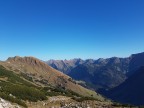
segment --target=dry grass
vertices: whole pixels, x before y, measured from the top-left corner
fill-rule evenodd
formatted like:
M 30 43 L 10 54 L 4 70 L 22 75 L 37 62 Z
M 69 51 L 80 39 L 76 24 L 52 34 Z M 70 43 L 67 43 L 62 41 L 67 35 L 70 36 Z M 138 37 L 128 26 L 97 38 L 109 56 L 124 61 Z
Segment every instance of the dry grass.
M 11 69 L 9 70 L 14 70 L 16 73 L 21 74 L 19 73 L 24 73 L 31 76 L 33 79 L 41 81 L 42 79 L 47 80 L 48 84 L 50 84 L 54 86 L 61 86 L 65 88 L 66 89 L 72 90 L 73 91 L 81 95 L 86 96 L 91 96 L 89 97 L 94 96 L 92 97 L 96 98 L 100 100 L 103 100 L 102 96 L 98 95 L 97 94 L 96 92 L 89 90 L 83 87 L 68 80 L 70 77 L 52 68 L 45 63 L 44 63 L 41 61 L 33 57 L 26 57 L 22 58 L 20 57 L 16 57 L 14 58 L 10 58 L 8 61 L 4 62 L 3 63 L 3 64 L 5 67 Z M 42 85 L 41 83 L 40 85 Z

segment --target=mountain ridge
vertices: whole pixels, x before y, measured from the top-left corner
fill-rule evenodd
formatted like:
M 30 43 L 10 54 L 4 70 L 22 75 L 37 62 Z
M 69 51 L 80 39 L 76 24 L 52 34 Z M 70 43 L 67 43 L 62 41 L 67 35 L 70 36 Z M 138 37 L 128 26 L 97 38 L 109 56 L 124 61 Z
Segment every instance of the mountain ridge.
M 16 57 L 11 57 L 6 60 L 5 62 L 1 62 L 0 64 L 9 69 L 12 70 L 18 74 L 22 74 L 31 79 L 32 79 L 33 82 L 40 85 L 47 86 L 49 84 L 50 84 L 57 87 L 62 87 L 62 88 L 71 90 L 78 93 L 79 94 L 86 96 L 90 96 L 91 98 L 91 95 L 100 97 L 93 91 L 87 89 L 77 84 L 68 76 L 60 72 L 49 66 L 45 63 L 38 59 L 33 57 L 24 57 L 14 56 Z
M 98 89 L 109 89 L 115 87 L 124 82 L 127 78 L 128 77 L 133 74 L 134 70 L 135 70 L 141 66 L 142 65 L 144 65 L 144 52 L 141 53 L 133 54 L 131 56 L 124 58 L 115 57 L 107 58 L 106 59 L 100 58 L 96 60 L 92 59 L 84 60 L 82 60 L 83 62 L 74 66 L 71 68 L 70 68 L 69 72 L 65 72 L 65 70 L 61 71 L 66 74 L 67 74 L 73 78 L 77 80 L 82 80 L 91 84 L 87 84 L 89 85 L 93 88 Z M 50 62 L 45 62 L 54 68 L 58 70 L 59 70 L 59 65 L 52 66 L 58 62 L 53 60 L 53 65 L 50 64 Z M 103 81 L 101 78 L 101 77 L 106 79 Z M 63 68 L 66 68 L 70 66 L 67 66 Z M 82 77 L 76 77 L 78 76 L 84 76 Z M 97 85 L 97 87 L 93 87 L 96 85 Z M 60 70 L 62 70 L 61 68 Z M 84 68 L 86 69 L 83 69 Z

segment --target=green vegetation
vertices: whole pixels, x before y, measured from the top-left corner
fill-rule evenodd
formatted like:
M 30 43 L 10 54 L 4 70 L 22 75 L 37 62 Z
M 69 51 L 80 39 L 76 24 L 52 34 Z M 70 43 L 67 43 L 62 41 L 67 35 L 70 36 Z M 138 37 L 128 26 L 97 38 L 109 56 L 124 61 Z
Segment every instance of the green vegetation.
M 57 88 L 53 87 L 43 87 L 45 88 L 41 89 L 44 93 L 45 91 L 45 95 L 50 96 L 56 96 L 61 95 L 71 97 L 75 96 L 80 97 L 82 97 L 80 95 L 70 90 L 66 90 L 62 88 L 58 87 Z
M 131 108 L 135 107 L 135 106 L 128 104 L 123 104 L 115 102 L 113 102 L 112 106 L 117 107 L 125 107 L 128 108 L 126 107 Z
M 24 80 L 18 75 L 15 74 L 11 71 L 7 70 L 2 66 L 0 66 L 0 78 L 2 78 L 7 77 L 9 82 L 14 83 L 23 84 L 27 86 L 32 86 L 34 85 Z
M 5 69 L 4 67 L 0 66 L 0 79 L 1 77 L 0 82 L 0 97 L 2 97 L 4 99 L 8 100 L 12 102 L 14 102 L 25 107 L 26 107 L 25 103 L 22 101 L 26 100 L 35 102 L 39 100 L 45 100 L 48 98 L 44 95 L 46 94 L 40 90 L 39 89 L 39 88 L 28 82 L 24 80 L 18 75 L 15 74 L 11 71 Z M 2 80 L 3 79 L 5 80 Z
M 0 97 L 11 102 L 13 102 L 25 107 L 27 107 L 24 101 L 28 101 L 37 102 L 39 100 L 45 100 L 48 98 L 45 96 L 56 96 L 61 95 L 71 97 L 75 100 L 80 102 L 86 100 L 94 100 L 94 98 L 84 97 L 70 90 L 66 90 L 65 88 L 59 87 L 53 87 L 49 85 L 50 86 L 44 87 L 40 87 L 36 86 L 31 83 L 27 81 L 28 80 L 30 81 L 32 81 L 32 78 L 27 77 L 25 74 L 18 75 L 13 72 L 6 69 L 2 66 L 0 66 Z M 25 80 L 24 79 L 24 78 L 27 79 L 27 80 Z
M 100 101 L 92 97 L 86 97 L 80 96 L 82 97 L 73 97 L 72 99 L 76 100 L 78 102 L 82 102 L 88 100 L 93 100 Z
M 30 77 L 23 73 L 21 73 L 21 76 L 29 81 L 33 82 L 32 77 Z
M 27 87 L 29 86 L 14 84 L 16 85 L 9 83 L 5 83 L 5 87 L 4 85 L 1 89 L 3 89 L 1 90 L 7 93 L 11 94 L 15 96 L 19 99 L 32 101 L 35 102 L 38 100 L 46 100 L 47 99 L 44 93 L 37 89 L 33 87 Z
M 42 89 L 43 93 L 44 91 L 46 95 L 49 96 L 56 96 L 61 95 L 71 97 L 73 97 L 71 98 L 77 101 L 80 102 L 87 100 L 97 100 L 98 102 L 98 100 L 92 97 L 84 97 L 70 90 L 66 90 L 62 88 L 55 88 L 49 87 L 45 87 Z
M 0 92 L 0 97 L 11 102 L 16 103 L 26 108 L 27 108 L 26 104 L 21 100 L 11 96 L 10 95 L 5 93 L 6 92 Z

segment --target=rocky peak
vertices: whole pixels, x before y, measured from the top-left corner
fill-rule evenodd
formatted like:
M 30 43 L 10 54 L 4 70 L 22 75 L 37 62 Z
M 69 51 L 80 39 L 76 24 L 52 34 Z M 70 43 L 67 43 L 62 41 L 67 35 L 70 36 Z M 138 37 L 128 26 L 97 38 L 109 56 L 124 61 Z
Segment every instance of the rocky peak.
M 45 65 L 45 67 L 49 66 L 40 60 L 34 57 L 28 56 L 30 57 L 24 57 L 14 56 L 16 57 L 11 57 L 7 59 L 7 62 L 14 63 L 12 62 L 19 63 L 25 63 L 31 65 L 40 66 L 44 67 Z

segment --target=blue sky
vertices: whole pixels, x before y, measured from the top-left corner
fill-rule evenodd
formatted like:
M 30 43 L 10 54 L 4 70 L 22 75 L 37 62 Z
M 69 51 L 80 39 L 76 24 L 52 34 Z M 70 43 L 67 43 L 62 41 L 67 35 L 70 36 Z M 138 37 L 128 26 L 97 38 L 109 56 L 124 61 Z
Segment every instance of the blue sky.
M 5 60 L 8 57 L 17 55 L 22 56 L 34 56 L 38 58 L 43 60 L 54 59 L 65 59 L 80 58 L 85 59 L 92 58 L 96 59 L 99 58 L 103 58 L 115 56 L 122 57 L 126 57 L 133 53 L 138 53 L 144 51 L 144 0 L 0 0 L 0 57 L 1 60 Z

